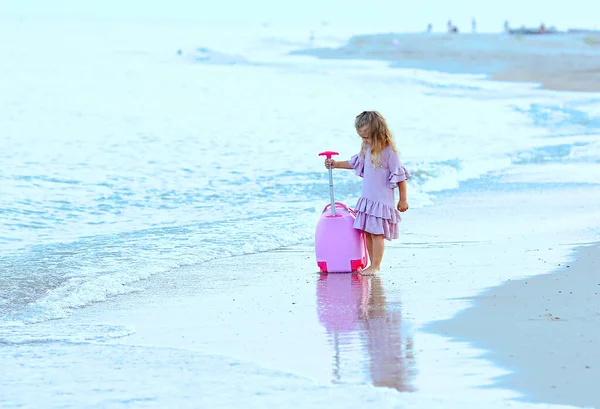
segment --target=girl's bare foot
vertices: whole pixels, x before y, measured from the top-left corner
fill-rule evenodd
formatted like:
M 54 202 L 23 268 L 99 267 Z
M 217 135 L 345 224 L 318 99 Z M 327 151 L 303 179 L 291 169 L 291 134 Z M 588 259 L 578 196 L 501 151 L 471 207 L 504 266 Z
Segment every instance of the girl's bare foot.
M 372 276 L 376 274 L 379 270 L 379 268 L 376 268 L 372 266 L 370 266 L 364 270 L 360 271 L 360 274 L 364 276 Z

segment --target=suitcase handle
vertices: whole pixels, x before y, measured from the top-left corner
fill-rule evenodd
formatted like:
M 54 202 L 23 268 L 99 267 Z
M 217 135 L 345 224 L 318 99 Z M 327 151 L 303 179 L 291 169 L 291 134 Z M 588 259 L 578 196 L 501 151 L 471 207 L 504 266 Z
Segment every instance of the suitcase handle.
M 330 201 L 332 206 L 331 211 L 333 216 L 335 217 L 334 193 L 333 185 L 332 166 L 328 167 L 329 182 L 330 192 Z M 338 152 L 330 151 L 326 151 L 324 152 L 319 153 L 319 156 L 326 156 L 328 160 L 329 158 L 330 160 L 333 155 L 339 155 L 339 153 Z
M 356 216 L 356 212 L 354 209 L 350 208 L 346 205 L 343 203 L 339 202 L 335 202 L 335 207 L 345 208 L 347 210 L 353 215 Z M 329 207 L 330 209 L 331 205 L 331 204 L 327 204 L 323 210 L 324 213 Z

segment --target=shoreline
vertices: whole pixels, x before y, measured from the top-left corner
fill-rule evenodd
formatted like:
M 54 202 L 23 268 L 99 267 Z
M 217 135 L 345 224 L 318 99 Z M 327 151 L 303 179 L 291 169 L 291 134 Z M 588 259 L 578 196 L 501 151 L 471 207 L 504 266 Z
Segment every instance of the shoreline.
M 454 326 L 454 317 L 472 305 L 467 300 L 508 281 L 550 272 L 548 267 L 568 259 L 578 235 L 548 234 L 547 223 L 536 225 L 534 232 L 519 230 L 523 219 L 531 219 L 558 194 L 566 199 L 557 205 L 571 207 L 585 193 L 576 187 L 548 187 L 524 198 L 519 192 L 508 191 L 496 180 L 488 180 L 486 192 L 479 191 L 479 182 L 467 183 L 458 195 L 456 191 L 439 192 L 436 205 L 415 210 L 404 218 L 401 239 L 387 247 L 382 272 L 373 278 L 347 274 L 319 275 L 311 243 L 266 252 L 216 259 L 209 262 L 180 268 L 131 284 L 136 291 L 74 311 L 69 318 L 28 326 L 31 337 L 51 333 L 55 340 L 72 340 L 76 343 L 29 339 L 24 346 L 18 339 L 15 348 L 58 348 L 68 370 L 47 368 L 46 379 L 60 378 L 62 383 L 80 382 L 70 376 L 92 366 L 98 354 L 103 354 L 106 365 L 99 375 L 107 392 L 94 395 L 95 399 L 113 399 L 114 384 L 125 379 L 121 369 L 123 354 L 134 354 L 125 367 L 129 373 L 138 373 L 145 384 L 144 370 L 160 367 L 161 373 L 173 373 L 167 385 L 177 394 L 157 397 L 146 390 L 131 389 L 130 393 L 145 400 L 151 395 L 163 406 L 173 396 L 185 395 L 193 399 L 203 393 L 179 383 L 180 362 L 193 362 L 192 378 L 214 382 L 214 370 L 221 374 L 241 370 L 245 380 L 233 389 L 252 397 L 253 402 L 264 402 L 265 378 L 275 398 L 287 399 L 298 390 L 317 400 L 347 389 L 360 407 L 383 395 L 385 407 L 501 408 L 509 406 L 521 409 L 569 408 L 573 406 L 520 402 L 524 397 L 520 390 L 497 381 L 509 373 L 470 342 L 457 342 L 446 335 L 429 331 L 429 324 L 445 319 Z M 19 356 L 5 358 L 19 377 L 28 378 L 21 365 L 24 360 Z M 500 193 L 502 203 L 519 203 L 523 210 L 516 219 L 507 217 L 515 210 L 497 204 Z M 469 327 L 484 327 L 489 319 L 483 314 L 467 321 Z M 215 392 L 213 401 L 222 402 L 232 397 L 230 388 Z M 486 222 L 486 229 L 482 229 L 479 214 L 494 211 L 497 217 Z M 94 341 L 103 328 L 114 330 L 116 336 Z M 585 189 L 591 202 L 597 203 L 597 189 L 590 187 Z M 206 369 L 196 361 L 215 361 L 214 369 Z M 552 224 L 551 231 L 562 233 L 567 224 Z M 28 396 L 28 390 L 15 390 L 15 396 Z M 177 351 L 179 358 L 173 361 L 167 351 Z M 556 208 L 547 208 L 546 217 L 556 213 Z M 49 392 L 44 384 L 36 393 Z M 589 370 L 576 368 L 576 376 Z M 535 375 L 547 377 L 545 369 Z M 446 227 L 440 232 L 441 220 Z
M 335 48 L 313 48 L 293 51 L 290 55 L 303 55 L 326 59 L 351 59 L 385 61 L 390 63 L 392 67 L 432 70 L 453 74 L 476 74 L 488 76 L 489 80 L 515 82 L 538 83 L 544 89 L 559 91 L 600 92 L 600 35 L 596 33 L 571 33 L 558 35 L 526 36 L 499 34 L 464 34 L 460 35 L 426 34 L 402 34 L 389 33 L 385 34 L 358 35 L 349 39 L 346 45 Z
M 526 407 L 553 407 L 544 400 L 533 402 L 523 400 L 533 392 L 528 385 L 501 382 L 511 374 L 495 356 L 483 354 L 475 336 L 458 341 L 451 336 L 460 329 L 454 320 L 465 311 L 477 310 L 477 315 L 463 320 L 466 327 L 487 330 L 488 312 L 468 301 L 527 276 L 527 282 L 550 278 L 550 267 L 569 259 L 572 247 L 563 236 L 545 240 L 545 230 L 520 237 L 519 220 L 511 220 L 496 204 L 499 193 L 507 203 L 524 202 L 520 195 L 504 191 L 501 184 L 493 183 L 494 188 L 483 196 L 476 184 L 458 194 L 441 193 L 438 200 L 445 205 L 422 208 L 405 219 L 401 241 L 387 248 L 383 271 L 374 279 L 331 274 L 324 280 L 318 275 L 311 243 L 275 251 L 214 260 L 204 265 L 184 268 L 138 283 L 140 291 L 110 302 L 87 307 L 66 322 L 77 327 L 93 321 L 135 328 L 135 334 L 108 343 L 141 347 L 164 347 L 222 355 L 299 375 L 323 384 L 351 384 L 390 388 L 402 393 L 400 399 L 418 401 L 436 399 L 452 407 L 466 399 L 486 407 L 503 407 L 519 401 Z M 490 236 L 481 230 L 481 222 L 469 206 L 482 207 L 481 198 L 499 217 L 486 225 L 499 236 Z M 548 190 L 530 196 L 526 205 L 546 203 L 560 191 L 548 185 Z M 422 237 L 433 237 L 439 229 L 441 211 L 449 232 L 460 232 L 425 242 Z M 531 366 L 535 376 L 549 381 L 552 376 L 544 367 Z M 560 189 L 561 197 L 576 199 L 578 188 Z M 448 325 L 447 333 L 430 331 L 440 319 Z M 510 335 L 499 339 L 498 351 L 510 346 Z M 577 397 L 569 393 L 561 407 L 572 407 Z M 525 331 L 525 344 L 541 342 Z M 522 218 L 534 217 L 537 206 L 533 206 Z M 572 374 L 580 376 L 590 369 L 574 368 Z M 505 323 L 512 318 L 503 311 L 499 311 Z M 525 327 L 532 328 L 531 321 L 525 321 Z M 514 231 L 509 238 L 504 231 Z M 366 317 L 360 311 L 370 311 Z
M 484 351 L 482 356 L 510 372 L 496 379 L 496 385 L 524 393 L 520 400 L 525 402 L 558 404 L 600 408 L 600 393 L 596 391 L 597 381 L 600 377 L 600 354 L 596 351 L 600 344 L 600 242 L 595 244 L 578 248 L 571 260 L 560 264 L 558 269 L 550 273 L 517 280 L 511 280 L 469 299 L 475 304 L 452 319 L 431 323 L 427 329 L 451 338 L 456 342 L 466 342 Z M 477 321 L 485 325 L 474 326 Z

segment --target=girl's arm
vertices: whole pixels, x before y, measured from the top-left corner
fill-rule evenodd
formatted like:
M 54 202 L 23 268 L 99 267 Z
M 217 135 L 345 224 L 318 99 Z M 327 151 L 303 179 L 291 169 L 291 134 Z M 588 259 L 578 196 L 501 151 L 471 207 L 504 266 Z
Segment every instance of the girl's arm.
M 403 181 L 398 183 L 399 195 L 399 201 L 397 207 L 400 212 L 404 212 L 405 211 L 409 208 L 407 200 L 407 186 L 406 181 Z
M 344 169 L 353 169 L 353 168 L 349 163 L 349 161 L 333 161 L 333 168 Z
M 349 163 L 349 161 L 336 161 L 332 159 L 325 159 L 325 164 L 326 168 L 328 168 L 330 163 L 332 168 L 345 169 L 353 169 L 353 168 Z

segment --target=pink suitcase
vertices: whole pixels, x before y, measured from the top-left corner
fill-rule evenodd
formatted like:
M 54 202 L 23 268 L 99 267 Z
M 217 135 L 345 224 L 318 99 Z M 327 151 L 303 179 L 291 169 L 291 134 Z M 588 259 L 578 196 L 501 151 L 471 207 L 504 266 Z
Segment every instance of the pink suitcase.
M 364 233 L 353 227 L 356 216 L 355 211 L 342 203 L 334 201 L 332 170 L 330 167 L 329 172 L 330 195 L 331 203 L 325 207 L 317 223 L 315 239 L 315 251 L 317 264 L 321 272 L 333 272 L 337 273 L 358 272 L 366 267 L 368 260 L 368 255 Z M 318 154 L 328 158 L 339 153 L 328 151 Z

